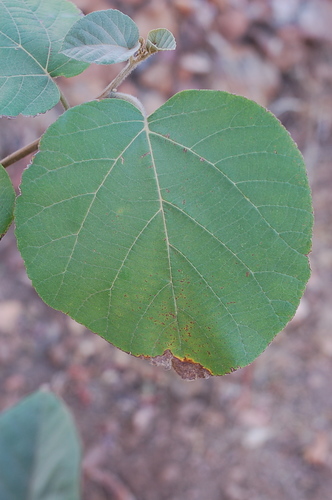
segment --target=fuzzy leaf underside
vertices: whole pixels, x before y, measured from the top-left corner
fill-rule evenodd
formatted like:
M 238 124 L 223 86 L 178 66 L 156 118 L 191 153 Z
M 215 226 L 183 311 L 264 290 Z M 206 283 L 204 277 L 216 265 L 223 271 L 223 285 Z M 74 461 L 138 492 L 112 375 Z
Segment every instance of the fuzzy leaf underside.
M 158 51 L 169 50 L 176 50 L 176 42 L 174 37 L 172 33 L 168 30 L 163 28 L 152 30 L 148 33 L 147 42 L 150 42 Z
M 111 64 L 126 61 L 137 51 L 140 46 L 139 41 L 139 32 L 137 26 L 131 18 L 115 9 L 110 9 L 102 11 L 96 11 L 89 14 L 75 23 L 68 33 L 64 41 L 62 48 L 62 52 L 70 57 L 82 61 L 99 64 Z
M 30 168 L 24 172 L 16 213 L 18 243 L 32 282 L 43 300 L 53 307 L 65 312 L 118 347 L 133 354 L 154 357 L 169 352 L 180 360 L 196 363 L 213 374 L 224 374 L 249 363 L 260 354 L 294 314 L 309 276 L 308 255 L 311 243 L 312 216 L 310 192 L 302 157 L 288 133 L 274 116 L 252 101 L 220 91 L 192 91 L 179 92 L 146 120 L 140 111 L 127 102 L 114 99 L 84 104 L 70 110 L 48 129 Z

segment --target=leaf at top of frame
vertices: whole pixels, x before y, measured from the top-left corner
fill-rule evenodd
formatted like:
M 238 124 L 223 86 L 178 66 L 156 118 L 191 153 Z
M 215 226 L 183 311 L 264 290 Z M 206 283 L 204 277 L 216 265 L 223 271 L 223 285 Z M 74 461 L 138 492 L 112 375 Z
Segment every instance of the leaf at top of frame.
M 105 10 L 92 12 L 76 22 L 69 31 L 64 41 L 62 48 L 62 52 L 70 57 L 83 61 L 91 63 L 104 64 L 111 64 L 126 61 L 140 48 L 138 27 L 130 17 L 114 9 Z
M 0 0 L 0 115 L 15 116 L 21 114 L 29 116 L 45 112 L 57 104 L 60 98 L 60 93 L 52 77 L 63 76 L 70 77 L 81 73 L 88 65 L 69 58 L 59 52 L 64 37 L 71 26 L 80 17 L 81 13 L 72 3 L 65 0 Z

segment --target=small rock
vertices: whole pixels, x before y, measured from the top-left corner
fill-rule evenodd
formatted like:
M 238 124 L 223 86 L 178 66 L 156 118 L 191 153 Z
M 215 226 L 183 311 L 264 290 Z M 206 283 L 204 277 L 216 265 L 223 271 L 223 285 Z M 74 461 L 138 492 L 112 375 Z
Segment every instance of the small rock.
M 188 16 L 194 12 L 195 8 L 194 2 L 190 0 L 173 0 L 173 2 L 172 2 L 174 6 L 180 14 L 187 16 Z
M 305 461 L 312 465 L 318 466 L 322 466 L 327 465 L 328 460 L 329 456 L 329 436 L 322 432 L 316 434 L 314 441 L 304 450 L 303 456 Z
M 212 63 L 208 55 L 204 53 L 189 53 L 181 56 L 180 61 L 180 67 L 185 70 L 192 73 L 197 74 L 207 74 L 211 72 L 212 68 Z
M 70 332 L 76 335 L 80 335 L 84 333 L 86 331 L 86 327 L 78 323 L 74 320 L 68 316 L 66 316 L 66 320 L 67 326 Z
M 152 422 L 155 417 L 155 411 L 154 407 L 150 406 L 144 406 L 140 408 L 135 412 L 135 413 L 132 421 L 136 431 L 140 434 L 147 432 L 145 431 L 150 431 L 151 429 Z
M 117 384 L 119 382 L 120 378 L 120 377 L 119 373 L 115 370 L 111 369 L 106 369 L 101 375 L 101 381 L 106 385 L 112 386 Z
M 165 63 L 161 61 L 155 63 L 150 65 L 146 70 L 141 73 L 140 78 L 140 82 L 142 86 L 159 90 L 159 91 L 167 96 L 172 93 L 173 78 L 171 72 L 172 71 L 170 65 Z
M 218 9 L 210 2 L 204 1 L 206 0 L 202 0 L 198 2 L 195 14 L 195 24 L 202 28 L 206 31 L 210 30 L 212 25 L 215 20 L 218 13 Z
M 246 33 L 248 29 L 249 25 L 249 20 L 244 10 L 232 9 L 229 9 L 218 18 L 218 25 L 222 34 L 227 40 L 234 41 L 239 39 L 243 37 Z
M 300 0 L 271 0 L 272 13 L 274 22 L 279 25 L 289 24 L 293 22 L 297 18 Z
M 132 359 L 130 355 L 119 349 L 114 349 L 112 355 L 115 367 L 119 369 L 124 369 L 128 367 L 131 363 Z
M 257 427 L 249 430 L 245 435 L 242 441 L 243 446 L 248 449 L 255 449 L 260 447 L 266 443 L 272 436 L 272 430 L 268 427 Z
M 66 366 L 68 362 L 69 358 L 69 354 L 68 352 L 63 344 L 60 343 L 53 346 L 48 350 L 47 355 L 49 360 L 54 367 L 58 368 L 62 368 Z
M 88 369 L 81 365 L 77 364 L 73 364 L 68 368 L 67 372 L 70 378 L 74 381 L 84 384 L 89 382 L 90 378 Z
M 268 412 L 263 409 L 254 408 L 250 408 L 242 411 L 239 415 L 239 421 L 244 425 L 251 427 L 263 427 L 267 425 L 270 420 L 270 416 Z
M 85 339 L 80 342 L 78 346 L 78 350 L 80 357 L 84 358 L 88 358 L 96 354 L 97 348 L 95 341 L 94 343 L 94 338 L 88 338 L 90 339 Z
M 332 6 L 331 2 L 324 0 L 317 0 L 314 2 L 305 2 L 299 13 L 298 25 L 306 37 L 316 40 L 325 40 L 332 41 L 332 32 L 331 28 L 332 22 Z
M 4 385 L 4 389 L 5 391 L 10 393 L 14 392 L 20 392 L 25 388 L 26 384 L 26 380 L 24 376 L 20 374 L 15 374 L 10 376 L 5 380 Z
M 19 323 L 20 317 L 22 313 L 22 305 L 19 301 L 15 300 L 8 300 L 0 303 L 0 330 L 5 333 L 10 333 L 17 328 Z
M 214 77 L 211 83 L 210 88 L 217 90 L 223 90 L 244 96 L 255 101 L 264 106 L 268 106 L 269 102 L 274 98 L 279 89 L 281 80 L 279 72 L 275 65 L 263 58 L 249 47 L 239 46 L 226 42 L 218 33 L 213 32 L 208 35 L 209 41 L 220 58 L 216 59 L 216 65 L 214 73 Z
M 141 35 L 145 38 L 150 30 L 161 28 L 165 28 L 171 31 L 176 39 L 177 31 L 177 24 L 176 19 L 166 0 L 153 0 L 148 2 L 146 6 L 141 8 L 137 13 L 135 17 L 135 22 L 138 26 Z

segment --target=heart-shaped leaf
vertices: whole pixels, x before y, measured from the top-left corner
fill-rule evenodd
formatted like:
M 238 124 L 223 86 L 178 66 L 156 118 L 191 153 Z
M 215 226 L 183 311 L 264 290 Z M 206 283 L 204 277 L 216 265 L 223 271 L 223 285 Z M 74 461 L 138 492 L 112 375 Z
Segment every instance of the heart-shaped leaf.
M 294 315 L 309 275 L 307 254 L 310 249 L 312 218 L 310 193 L 302 157 L 287 132 L 273 115 L 249 100 L 220 91 L 192 91 L 178 93 L 147 119 L 129 102 L 114 99 L 84 104 L 68 111 L 52 125 L 41 140 L 40 149 L 29 169 L 25 171 L 16 213 L 17 235 L 20 249 L 33 284 L 46 303 L 65 312 L 125 351 L 151 357 L 172 353 L 175 358 L 204 369 L 204 373 L 223 374 L 251 362 Z
M 100 64 L 111 64 L 126 61 L 140 48 L 138 27 L 131 18 L 117 10 L 112 9 L 101 11 L 96 11 L 89 14 L 75 23 L 68 33 L 64 41 L 62 52 L 68 56 L 81 61 Z
M 11 223 L 13 218 L 13 214 L 15 201 L 15 194 L 13 186 L 9 177 L 5 169 L 0 164 L 0 239 L 4 235 Z
M 0 0 L 0 115 L 15 116 L 20 114 L 27 115 L 35 115 L 46 111 L 56 105 L 60 98 L 59 90 L 51 77 L 62 76 L 70 77 L 81 73 L 88 65 L 70 59 L 66 56 L 58 53 L 65 35 L 74 22 L 80 17 L 80 12 L 72 3 L 65 0 Z
M 174 37 L 172 33 L 168 30 L 163 28 L 152 30 L 148 33 L 147 41 L 147 45 L 152 44 L 153 48 L 157 51 L 168 50 L 176 50 L 176 42 Z
M 79 500 L 79 485 L 80 447 L 75 427 L 71 416 L 65 406 L 51 393 L 38 392 L 26 398 L 14 407 L 4 412 L 0 417 L 0 498 L 4 500 L 43 500 L 64 499 Z

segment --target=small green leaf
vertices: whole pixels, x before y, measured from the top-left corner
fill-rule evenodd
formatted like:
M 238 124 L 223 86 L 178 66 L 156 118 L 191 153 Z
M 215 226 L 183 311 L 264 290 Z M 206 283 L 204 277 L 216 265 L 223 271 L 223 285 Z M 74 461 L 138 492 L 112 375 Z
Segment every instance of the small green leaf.
M 310 193 L 302 157 L 288 133 L 274 116 L 252 101 L 225 92 L 192 90 L 178 93 L 147 119 L 130 103 L 115 99 L 87 103 L 69 110 L 50 126 L 41 141 L 40 151 L 24 174 L 16 214 L 18 244 L 34 287 L 47 304 L 68 314 L 122 349 L 133 354 L 154 357 L 170 352 L 185 363 L 194 363 L 214 374 L 223 374 L 249 363 L 263 351 L 273 338 L 294 315 L 309 276 L 308 254 L 311 245 L 312 213 Z
M 163 28 L 159 28 L 151 31 L 148 34 L 147 41 L 147 45 L 151 44 L 156 51 L 169 50 L 176 50 L 176 42 L 174 37 L 172 33 L 168 30 Z
M 57 104 L 60 98 L 60 92 L 51 77 L 64 76 L 69 77 L 81 73 L 88 65 L 70 59 L 59 52 L 64 37 L 71 26 L 80 16 L 80 12 L 72 3 L 65 0 L 0 0 L 0 115 L 15 116 L 20 114 L 27 115 L 34 115 L 45 112 Z
M 140 46 L 139 41 L 139 34 L 138 27 L 131 18 L 117 10 L 109 9 L 110 10 L 97 11 L 90 13 L 75 23 L 66 36 L 62 48 L 62 52 L 68 56 L 81 61 L 100 64 L 111 64 L 126 61 L 137 51 Z
M 52 393 L 37 392 L 23 400 L 17 405 L 3 413 L 0 417 L 0 498 L 4 500 L 43 500 L 64 499 L 79 500 L 80 456 L 80 445 L 72 418 L 65 406 Z
M 0 239 L 6 232 L 12 221 L 15 201 L 15 194 L 13 186 L 9 177 L 5 169 L 4 169 L 0 163 Z

